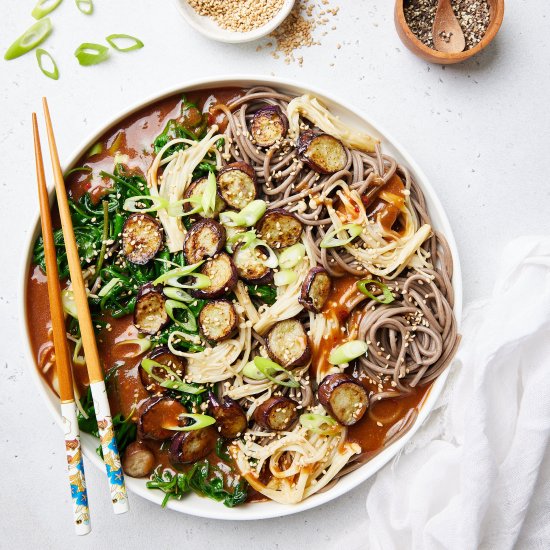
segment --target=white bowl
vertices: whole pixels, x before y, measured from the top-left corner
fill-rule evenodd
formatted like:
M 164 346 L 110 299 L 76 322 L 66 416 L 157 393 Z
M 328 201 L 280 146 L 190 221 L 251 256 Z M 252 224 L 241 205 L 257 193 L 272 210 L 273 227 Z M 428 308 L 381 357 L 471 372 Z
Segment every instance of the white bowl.
M 237 32 L 221 28 L 213 18 L 199 15 L 189 4 L 187 0 L 175 0 L 176 5 L 184 19 L 196 30 L 212 40 L 229 43 L 243 43 L 253 41 L 263 37 L 271 32 L 281 24 L 291 11 L 295 3 L 295 0 L 285 0 L 282 8 L 276 15 L 264 25 L 248 32 Z
M 454 262 L 453 286 L 455 293 L 454 313 L 460 325 L 462 306 L 462 283 L 460 265 L 456 243 L 448 219 L 435 191 L 417 164 L 402 147 L 368 116 L 361 113 L 344 102 L 310 86 L 302 86 L 293 81 L 263 76 L 232 76 L 198 80 L 175 87 L 139 103 L 105 124 L 71 155 L 66 158 L 64 169 L 71 167 L 108 129 L 132 113 L 150 104 L 175 94 L 200 89 L 211 89 L 223 87 L 249 87 L 259 85 L 267 85 L 298 95 L 308 91 L 321 99 L 331 110 L 345 121 L 355 125 L 381 139 L 384 151 L 392 155 L 410 169 L 424 193 L 434 227 L 445 235 L 451 250 Z M 180 501 L 169 500 L 168 507 L 179 512 L 208 518 L 230 520 L 254 520 L 289 515 L 313 508 L 341 496 L 372 476 L 404 447 L 428 416 L 442 390 L 448 375 L 447 369 L 437 379 L 425 398 L 414 425 L 403 437 L 385 449 L 360 468 L 340 479 L 334 487 L 323 493 L 314 495 L 301 503 L 293 505 L 283 505 L 272 501 L 246 504 L 230 509 L 217 502 L 191 494 Z M 38 211 L 33 229 L 29 234 L 26 256 L 21 275 L 21 311 L 22 329 L 27 341 L 26 352 L 29 364 L 36 364 L 32 351 L 26 319 L 26 280 L 32 256 L 33 243 L 40 232 Z M 58 397 L 54 394 L 35 368 L 33 372 L 40 391 L 57 423 L 61 426 L 61 420 Z M 126 477 L 126 484 L 130 491 L 160 505 L 163 495 L 157 491 L 147 490 L 144 480 Z M 82 433 L 82 443 L 85 457 L 102 470 L 104 465 L 96 453 L 97 440 L 88 434 Z

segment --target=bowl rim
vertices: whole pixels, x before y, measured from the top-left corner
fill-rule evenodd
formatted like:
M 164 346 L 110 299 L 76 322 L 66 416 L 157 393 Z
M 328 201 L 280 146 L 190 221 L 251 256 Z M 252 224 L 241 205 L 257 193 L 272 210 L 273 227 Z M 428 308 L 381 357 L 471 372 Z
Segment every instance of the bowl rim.
M 412 45 L 420 50 L 422 55 L 426 58 L 429 57 L 435 62 L 446 63 L 458 63 L 474 56 L 490 44 L 498 33 L 502 24 L 505 10 L 505 4 L 504 0 L 489 0 L 490 4 L 493 1 L 496 7 L 495 13 L 491 13 L 490 22 L 484 35 L 478 44 L 471 49 L 456 53 L 444 53 L 426 46 L 411 30 L 406 21 L 404 10 L 404 4 L 405 0 L 396 0 L 395 7 L 395 15 L 394 20 L 400 37 L 402 41 L 410 50 Z
M 188 4 L 187 0 L 173 0 L 179 13 L 192 28 L 206 37 L 219 42 L 236 44 L 250 42 L 262 38 L 277 28 L 286 18 L 294 7 L 296 0 L 284 0 L 284 3 L 279 12 L 270 20 L 262 26 L 247 32 L 239 32 L 221 28 L 212 18 L 213 28 L 206 26 L 203 20 L 209 18 L 206 16 L 202 16 L 195 12 L 193 8 Z
M 375 131 L 390 147 L 396 150 L 416 179 L 421 188 L 432 211 L 439 220 L 437 228 L 443 232 L 451 250 L 454 265 L 452 283 L 455 295 L 454 311 L 458 328 L 460 328 L 462 309 L 462 282 L 460 260 L 453 232 L 445 211 L 434 189 L 424 173 L 405 149 L 370 116 L 354 106 L 316 87 L 292 79 L 250 74 L 211 76 L 178 83 L 138 101 L 101 124 L 69 155 L 62 154 L 64 171 L 75 163 L 108 129 L 142 108 L 183 91 L 229 87 L 272 86 L 299 93 L 310 92 L 328 104 L 348 112 Z M 271 502 L 250 503 L 230 509 L 217 502 L 192 494 L 180 501 L 170 500 L 167 508 L 187 514 L 211 519 L 232 520 L 248 520 L 265 519 L 294 514 L 320 506 L 352 490 L 375 474 L 378 470 L 398 454 L 424 422 L 432 410 L 444 386 L 450 370 L 451 364 L 434 382 L 422 401 L 417 418 L 408 432 L 390 446 L 384 449 L 361 467 L 342 478 L 335 486 L 326 492 L 317 494 L 297 504 L 287 505 Z M 60 428 L 62 424 L 58 398 L 39 373 L 33 353 L 27 319 L 27 279 L 32 258 L 33 245 L 40 228 L 39 210 L 36 206 L 34 218 L 25 244 L 26 248 L 20 272 L 20 327 L 23 337 L 25 357 L 32 366 L 32 376 L 43 399 Z M 126 483 L 129 490 L 150 501 L 160 504 L 163 498 L 159 492 L 146 489 L 143 480 L 126 477 Z M 87 459 L 100 469 L 105 466 L 95 451 L 97 440 L 88 434 L 82 433 L 82 448 Z M 50 202 L 54 199 L 53 187 L 49 186 Z

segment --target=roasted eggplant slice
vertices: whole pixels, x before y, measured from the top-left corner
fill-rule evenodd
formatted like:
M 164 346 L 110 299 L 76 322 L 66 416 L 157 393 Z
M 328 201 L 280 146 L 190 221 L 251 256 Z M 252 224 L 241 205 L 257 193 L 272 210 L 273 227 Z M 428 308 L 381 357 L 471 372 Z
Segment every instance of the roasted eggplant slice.
M 166 299 L 162 290 L 162 286 L 148 283 L 141 287 L 138 293 L 134 310 L 134 324 L 139 331 L 146 334 L 154 335 L 166 325 L 169 321 L 169 317 L 166 311 L 165 306 Z
M 271 359 L 285 368 L 293 368 L 307 364 L 311 357 L 311 350 L 306 332 L 301 322 L 295 319 L 290 319 L 276 323 L 269 333 L 266 340 L 268 353 Z
M 209 414 L 215 418 L 220 435 L 225 438 L 230 439 L 238 437 L 246 431 L 248 422 L 246 415 L 241 406 L 235 401 L 227 396 L 224 396 L 221 402 L 210 392 L 208 402 L 208 408 Z
M 268 210 L 255 226 L 259 237 L 265 241 L 271 248 L 278 249 L 286 248 L 295 244 L 299 241 L 303 230 L 302 224 L 295 215 L 282 208 L 275 208 L 277 209 Z
M 125 474 L 131 477 L 137 478 L 141 478 L 149 476 L 155 467 L 155 457 L 153 452 L 142 441 L 134 441 L 127 446 L 122 458 L 122 466 Z
M 226 231 L 223 225 L 211 219 L 203 219 L 194 223 L 190 228 L 185 237 L 183 250 L 187 264 L 194 264 L 206 258 L 214 256 L 224 248 L 226 240 Z
M 235 249 L 233 255 L 233 261 L 237 270 L 238 276 L 242 279 L 250 283 L 257 284 L 266 284 L 271 282 L 273 278 L 273 271 L 263 263 L 268 258 L 266 248 L 261 246 L 255 247 L 246 247 L 241 242 Z
M 145 358 L 148 358 L 168 367 L 182 379 L 185 375 L 186 362 L 185 358 L 176 356 L 165 346 L 160 346 L 148 353 Z M 139 371 L 141 380 L 148 393 L 155 394 L 165 393 L 167 389 L 162 386 L 153 378 L 140 366 Z M 164 379 L 168 377 L 167 371 L 159 367 L 153 367 L 152 371 L 155 376 Z
M 170 460 L 173 465 L 192 463 L 204 458 L 212 452 L 215 448 L 217 440 L 217 432 L 213 426 L 209 426 L 204 428 L 187 432 L 181 432 L 174 435 L 171 441 L 169 452 Z
M 122 251 L 127 260 L 134 264 L 143 265 L 149 262 L 158 252 L 162 246 L 163 242 L 163 231 L 160 222 L 156 219 L 144 213 L 134 213 L 129 216 L 123 225 L 122 234 Z
M 219 192 L 226 203 L 233 208 L 240 210 L 257 198 L 258 190 L 254 168 L 245 162 L 235 162 L 224 167 L 218 174 L 217 181 Z
M 331 174 L 344 169 L 347 162 L 347 157 L 345 149 L 340 141 L 326 133 L 317 133 L 311 130 L 307 130 L 300 135 L 298 142 L 298 152 L 302 160 L 312 169 L 321 174 Z
M 189 199 L 194 196 L 197 197 L 203 195 L 207 184 L 207 177 L 203 177 L 191 183 L 184 194 L 184 199 Z M 217 217 L 221 211 L 223 211 L 225 207 L 225 203 L 221 197 L 217 195 L 213 213 L 208 216 L 204 216 L 202 212 L 199 216 L 198 212 L 195 217 Z M 196 207 L 191 203 L 187 202 L 183 204 L 183 209 L 186 213 L 192 210 Z
M 330 415 L 341 424 L 345 426 L 349 426 L 358 422 L 364 415 L 368 407 L 368 393 L 358 380 L 347 374 L 341 373 L 327 375 L 318 387 L 318 397 L 319 401 L 325 408 Z
M 210 286 L 203 289 L 190 290 L 194 297 L 201 298 L 212 299 L 220 297 L 234 288 L 238 279 L 237 271 L 229 255 L 225 253 L 220 253 L 206 261 L 201 268 L 200 272 L 208 277 L 211 282 Z
M 201 311 L 198 318 L 201 333 L 209 341 L 219 342 L 232 336 L 237 329 L 238 321 L 238 316 L 232 303 L 227 300 L 214 300 L 206 304 Z
M 322 310 L 330 294 L 331 288 L 331 278 L 324 268 L 318 266 L 310 269 L 302 285 L 299 301 L 307 310 L 318 313 Z
M 188 421 L 186 417 L 180 415 L 187 413 L 186 408 L 176 399 L 161 397 L 151 397 L 144 402 L 140 407 L 138 421 L 138 435 L 140 439 L 165 440 L 173 436 L 174 431 L 166 428 L 166 426 L 178 426 L 182 427 L 186 425 Z
M 250 127 L 250 131 L 255 142 L 260 147 L 269 147 L 286 136 L 288 128 L 288 118 L 283 114 L 278 106 L 269 105 L 261 108 L 254 114 Z
M 268 399 L 256 408 L 253 415 L 255 421 L 261 426 L 265 428 L 277 431 L 286 430 L 292 426 L 298 417 L 298 413 L 297 409 L 298 403 L 287 397 L 281 396 L 275 396 Z

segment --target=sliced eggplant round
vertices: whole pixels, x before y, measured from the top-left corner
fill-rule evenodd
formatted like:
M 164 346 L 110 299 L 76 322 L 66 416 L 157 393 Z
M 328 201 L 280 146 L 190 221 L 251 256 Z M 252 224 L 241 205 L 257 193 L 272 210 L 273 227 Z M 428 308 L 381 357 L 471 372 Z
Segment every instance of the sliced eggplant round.
M 151 397 L 144 402 L 140 407 L 138 421 L 138 435 L 140 439 L 165 440 L 173 436 L 174 432 L 167 427 L 175 426 L 184 427 L 188 421 L 186 417 L 180 415 L 187 413 L 186 408 L 176 399 L 161 397 Z
M 311 130 L 307 130 L 300 135 L 297 146 L 300 157 L 310 168 L 321 174 L 331 174 L 344 169 L 347 163 L 347 157 L 345 149 L 341 142 L 329 134 L 323 133 L 317 133 Z
M 266 340 L 268 354 L 272 360 L 285 368 L 293 368 L 307 364 L 311 357 L 311 351 L 308 338 L 305 330 L 301 322 L 295 319 L 290 319 L 276 323 L 269 333 Z
M 143 265 L 149 262 L 159 251 L 163 244 L 163 232 L 162 227 L 159 221 L 148 214 L 142 213 L 134 213 L 129 216 L 123 225 L 122 234 L 122 251 L 126 259 L 130 262 L 137 265 Z
M 328 272 L 323 268 L 319 266 L 311 268 L 304 280 L 299 298 L 299 303 L 303 305 L 307 310 L 318 313 L 322 310 L 330 294 L 332 282 Z
M 282 208 L 276 208 L 267 211 L 264 215 L 258 222 L 256 226 L 256 230 L 260 238 L 264 240 L 271 248 L 278 249 L 286 248 L 295 244 L 299 241 L 303 230 L 302 224 L 295 215 Z
M 217 222 L 211 219 L 202 219 L 192 224 L 184 239 L 183 251 L 187 264 L 194 264 L 206 258 L 212 257 L 222 250 L 225 245 L 226 239 L 226 231 L 224 226 Z
M 246 414 L 240 405 L 235 401 L 227 396 L 224 396 L 221 403 L 212 393 L 209 393 L 208 406 L 209 414 L 215 418 L 219 433 L 223 437 L 229 439 L 233 439 L 245 433 L 248 424 Z
M 221 196 L 226 203 L 233 208 L 240 210 L 258 197 L 258 190 L 254 168 L 248 164 L 242 161 L 229 164 L 222 169 L 218 174 L 217 179 L 218 189 Z
M 238 276 L 237 271 L 230 256 L 227 253 L 223 252 L 206 261 L 201 267 L 200 272 L 205 275 L 210 279 L 211 285 L 203 289 L 196 289 L 189 291 L 192 295 L 198 298 L 212 299 L 220 297 L 233 289 L 238 281 Z
M 167 346 L 160 346 L 148 353 L 145 358 L 148 358 L 168 367 L 182 379 L 185 375 L 186 362 L 185 358 L 174 355 Z M 149 393 L 154 394 L 164 393 L 168 390 L 160 385 L 158 381 L 151 377 L 143 368 L 140 363 L 139 373 L 142 384 Z M 153 367 L 152 372 L 154 375 L 162 379 L 167 379 L 168 375 L 167 371 L 159 367 Z
M 214 451 L 218 437 L 216 430 L 212 425 L 201 429 L 177 433 L 171 440 L 169 452 L 170 460 L 173 465 L 192 463 L 202 459 Z
M 254 114 L 250 126 L 250 131 L 256 144 L 261 147 L 269 147 L 286 136 L 288 128 L 288 120 L 281 110 L 278 106 L 269 105 L 261 108 Z
M 139 331 L 146 334 L 154 335 L 166 325 L 170 320 L 165 308 L 166 299 L 163 293 L 162 286 L 148 283 L 141 287 L 138 293 L 134 310 L 133 319 L 134 324 Z
M 122 466 L 125 474 L 131 477 L 138 478 L 148 477 L 152 472 L 155 466 L 155 457 L 153 452 L 142 441 L 134 441 L 127 446 L 122 458 Z
M 203 196 L 208 181 L 207 177 L 202 177 L 189 185 L 184 194 L 184 199 L 189 199 L 194 196 L 194 197 Z M 193 215 L 196 217 L 217 217 L 221 211 L 223 211 L 225 207 L 225 203 L 221 197 L 217 193 L 216 197 L 215 206 L 213 211 L 209 216 L 205 216 L 204 213 Z M 183 209 L 186 213 L 192 210 L 197 206 L 191 203 L 187 202 L 183 204 Z
M 233 261 L 237 270 L 238 276 L 242 279 L 250 283 L 257 284 L 266 284 L 271 282 L 273 278 L 273 271 L 268 267 L 264 263 L 268 256 L 265 247 L 260 246 L 256 247 L 247 247 L 242 243 L 237 245 L 233 253 Z
M 276 431 L 287 430 L 294 424 L 298 417 L 298 403 L 288 397 L 280 396 L 273 396 L 265 401 L 255 409 L 253 416 L 255 421 L 262 427 Z
M 209 341 L 218 342 L 230 337 L 236 332 L 238 325 L 238 317 L 235 308 L 231 302 L 227 300 L 215 300 L 207 303 L 200 312 L 198 319 L 200 330 L 203 336 Z
M 369 401 L 367 391 L 358 380 L 347 374 L 343 373 L 327 375 L 318 387 L 318 397 L 319 401 L 331 416 L 342 425 L 349 426 L 358 422 L 363 416 L 367 410 Z

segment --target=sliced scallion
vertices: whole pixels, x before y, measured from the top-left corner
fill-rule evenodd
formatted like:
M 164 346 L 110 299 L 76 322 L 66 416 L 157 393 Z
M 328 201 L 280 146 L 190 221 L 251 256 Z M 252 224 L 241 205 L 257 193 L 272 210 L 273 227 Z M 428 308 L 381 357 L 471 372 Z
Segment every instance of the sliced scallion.
M 287 387 L 296 388 L 301 386 L 294 378 L 291 373 L 278 364 L 271 360 L 260 356 L 256 356 L 253 361 L 255 365 L 262 374 L 264 374 L 266 378 L 277 384 Z M 289 380 L 281 380 L 272 376 L 277 372 L 287 373 Z
M 32 11 L 31 14 L 33 18 L 38 20 L 44 17 L 50 13 L 58 7 L 62 0 L 38 0 L 38 1 Z
M 220 219 L 221 223 L 230 227 L 249 227 L 256 224 L 266 211 L 267 205 L 265 201 L 257 199 L 252 201 L 239 212 L 229 211 L 220 213 Z
M 328 362 L 334 365 L 341 365 L 349 362 L 357 358 L 366 354 L 368 349 L 368 346 L 366 342 L 361 340 L 351 340 L 335 348 L 330 352 Z
M 59 76 L 59 71 L 56 63 L 50 53 L 45 50 L 41 48 L 36 48 L 36 56 L 39 67 L 43 74 L 49 78 L 54 80 L 58 80 Z M 47 67 L 44 62 L 44 57 L 50 66 L 50 68 Z
M 103 45 L 94 43 L 83 43 L 75 50 L 74 54 L 81 66 L 91 66 L 105 61 L 109 56 L 109 48 Z
M 142 195 L 130 197 L 124 201 L 123 209 L 130 212 L 153 212 L 168 206 L 168 201 L 162 197 L 158 196 Z M 148 200 L 151 202 L 150 206 L 146 206 Z
M 393 302 L 395 298 L 388 286 L 381 282 L 373 279 L 364 279 L 357 282 L 357 287 L 359 291 L 363 294 L 376 301 L 382 304 L 388 304 Z M 378 287 L 382 292 L 383 298 L 375 295 L 367 289 L 368 285 L 374 285 Z
M 103 151 L 103 145 L 99 142 L 95 144 L 88 151 L 86 156 L 89 157 L 99 154 Z
M 148 338 L 144 337 L 142 338 L 130 339 L 119 341 L 114 344 L 113 348 L 118 348 L 122 346 L 137 346 L 138 350 L 137 352 L 127 353 L 123 356 L 126 358 L 132 358 L 137 357 L 148 351 L 152 347 L 152 342 Z
M 172 321 L 183 329 L 194 333 L 197 329 L 197 324 L 196 320 L 188 306 L 183 303 L 172 299 L 168 299 L 165 304 L 165 308 L 168 315 L 172 320 Z M 179 310 L 177 309 L 184 310 L 186 319 L 182 321 L 176 317 L 175 310 Z
M 82 172 L 92 172 L 92 168 L 88 166 L 79 166 L 74 168 L 73 168 L 65 173 L 64 176 L 65 178 L 73 174 L 73 173 Z
M 340 431 L 340 429 L 337 422 L 329 416 L 311 413 L 306 413 L 301 415 L 299 419 L 302 426 L 314 433 L 317 433 L 323 435 L 331 435 Z M 323 426 L 327 426 L 324 429 Z
M 337 229 L 332 230 L 326 233 L 320 244 L 320 248 L 332 248 L 349 244 L 362 233 L 363 227 L 358 224 L 346 224 Z M 343 231 L 347 232 L 347 238 L 338 238 L 337 235 Z
M 274 274 L 274 282 L 275 286 L 285 286 L 291 284 L 297 280 L 298 276 L 295 270 L 287 269 L 279 271 Z
M 181 277 L 187 276 L 194 272 L 198 267 L 204 263 L 204 260 L 193 264 L 177 268 L 169 271 L 161 275 L 153 281 L 153 284 L 167 284 L 174 287 L 181 288 L 187 288 L 187 287 L 178 282 Z
M 93 13 L 94 9 L 93 0 L 75 0 L 76 5 L 79 10 L 82 13 L 86 15 L 90 15 Z
M 165 295 L 170 299 L 182 302 L 192 302 L 196 299 L 183 290 L 179 288 L 171 287 L 165 287 L 163 291 Z
M 258 368 L 253 361 L 249 361 L 244 367 L 241 371 L 241 374 L 246 377 L 255 380 L 266 380 L 267 378 Z
M 40 19 L 30 27 L 19 37 L 13 42 L 4 55 L 4 60 L 12 60 L 27 53 L 39 45 L 48 37 L 52 30 L 52 25 L 51 20 L 48 16 L 44 18 Z
M 197 395 L 207 390 L 201 387 L 197 387 L 184 383 L 179 375 L 167 366 L 148 358 L 146 358 L 141 361 L 141 366 L 147 373 L 151 377 L 161 386 L 169 389 Z M 170 378 L 162 378 L 153 372 L 153 368 L 159 368 L 165 371 Z
M 122 282 L 121 279 L 114 277 L 107 284 L 102 287 L 98 294 L 99 297 L 103 297 L 109 294 L 113 288 L 117 286 L 118 284 Z
M 213 172 L 209 172 L 206 185 L 204 191 L 202 195 L 201 202 L 202 209 L 206 217 L 207 216 L 214 212 L 215 207 L 217 190 L 216 182 L 216 178 Z
M 211 425 L 215 423 L 215 419 L 210 416 L 202 414 L 183 413 L 178 416 L 181 418 L 188 418 L 193 420 L 193 424 L 184 426 L 183 427 L 177 426 L 172 426 L 162 425 L 162 427 L 169 430 L 187 432 L 201 429 Z
M 305 256 L 306 251 L 305 246 L 301 243 L 297 243 L 283 250 L 279 255 L 279 267 L 282 269 L 290 269 L 296 266 Z
M 128 52 L 140 49 L 145 45 L 141 40 L 136 37 L 130 35 L 124 34 L 112 34 L 108 36 L 107 35 L 106 40 L 112 48 L 120 52 Z M 130 44 L 126 46 L 122 46 L 116 41 L 130 42 Z
M 76 303 L 74 297 L 73 291 L 68 289 L 64 289 L 61 293 L 62 303 L 64 312 L 76 319 L 78 319 Z

